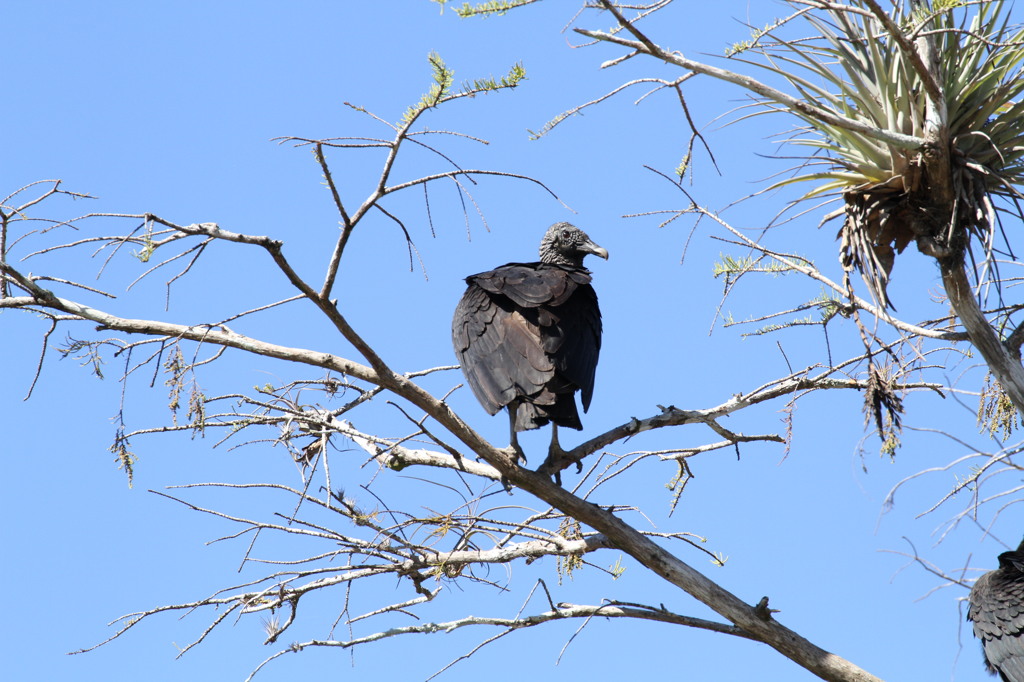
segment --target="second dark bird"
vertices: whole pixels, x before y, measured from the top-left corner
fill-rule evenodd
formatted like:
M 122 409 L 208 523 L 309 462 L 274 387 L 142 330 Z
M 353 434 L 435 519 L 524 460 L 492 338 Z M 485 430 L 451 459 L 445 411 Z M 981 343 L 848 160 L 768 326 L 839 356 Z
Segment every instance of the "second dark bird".
M 1016 550 L 1002 553 L 998 556 L 999 568 L 984 574 L 975 583 L 971 591 L 967 619 L 972 621 L 975 636 L 981 640 L 986 668 L 993 675 L 998 674 L 1002 682 L 1024 682 L 1024 540 Z

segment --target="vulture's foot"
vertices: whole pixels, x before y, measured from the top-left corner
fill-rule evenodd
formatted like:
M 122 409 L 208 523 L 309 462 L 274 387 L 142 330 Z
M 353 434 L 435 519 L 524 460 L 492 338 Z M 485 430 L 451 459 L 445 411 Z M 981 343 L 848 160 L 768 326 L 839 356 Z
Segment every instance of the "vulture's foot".
M 518 442 L 514 442 L 502 450 L 509 456 L 511 463 L 518 465 L 527 463 L 527 457 Z
M 526 461 L 526 457 L 521 447 L 516 439 L 507 447 L 502 450 L 508 457 L 511 464 L 519 466 L 521 461 L 524 465 Z M 511 494 L 513 487 L 507 477 L 502 474 L 500 481 L 506 492 Z
M 557 438 L 553 438 L 547 457 L 544 462 L 537 470 L 540 473 L 551 476 L 554 482 L 561 487 L 562 483 L 561 476 L 561 471 L 567 468 L 572 464 L 575 464 L 577 473 L 582 473 L 582 462 L 572 456 L 559 445 Z

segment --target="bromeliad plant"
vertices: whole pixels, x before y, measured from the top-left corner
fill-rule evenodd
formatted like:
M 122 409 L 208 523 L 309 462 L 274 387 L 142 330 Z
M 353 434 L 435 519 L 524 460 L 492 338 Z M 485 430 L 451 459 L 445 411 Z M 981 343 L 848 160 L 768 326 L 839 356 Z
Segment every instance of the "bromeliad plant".
M 1004 1 L 912 3 L 912 7 L 898 4 L 891 14 L 884 13 L 873 0 L 855 0 L 843 6 L 816 1 L 790 0 L 818 34 L 812 41 L 783 38 L 775 26 L 762 32 L 748 46 L 734 51 L 734 58 L 766 68 L 796 88 L 807 107 L 783 107 L 803 120 L 805 127 L 795 143 L 815 149 L 805 172 L 785 182 L 816 182 L 803 199 L 839 192 L 844 202 L 845 221 L 840 231 L 842 263 L 848 268 L 857 267 L 880 302 L 889 304 L 886 289 L 896 256 L 913 240 L 923 252 L 942 258 L 962 256 L 974 237 L 981 245 L 986 265 L 992 262 L 997 224 L 995 196 L 1017 202 L 1024 179 L 1024 101 L 1015 101 L 1024 90 L 1024 30 L 1009 27 Z M 784 105 L 765 100 L 766 110 L 777 110 Z M 821 115 L 832 112 L 838 121 Z M 749 52 L 763 59 L 748 59 Z

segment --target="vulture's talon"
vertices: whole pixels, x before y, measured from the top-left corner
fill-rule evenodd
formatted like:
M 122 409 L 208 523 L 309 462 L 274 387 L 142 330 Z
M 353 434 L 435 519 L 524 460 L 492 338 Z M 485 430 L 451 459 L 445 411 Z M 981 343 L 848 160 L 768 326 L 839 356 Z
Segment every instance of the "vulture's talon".
M 517 443 L 513 443 L 501 451 L 508 455 L 512 463 L 518 466 L 522 466 L 520 463 L 525 464 L 527 460 L 526 456 L 522 449 Z

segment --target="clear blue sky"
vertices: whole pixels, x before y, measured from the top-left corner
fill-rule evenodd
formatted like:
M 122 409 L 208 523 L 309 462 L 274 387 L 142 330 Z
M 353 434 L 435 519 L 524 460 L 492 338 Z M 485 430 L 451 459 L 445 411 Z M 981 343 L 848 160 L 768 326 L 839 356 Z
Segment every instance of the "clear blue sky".
M 400 230 L 382 217 L 355 235 L 339 289 L 340 306 L 393 366 L 403 372 L 452 363 L 448 324 L 465 276 L 511 260 L 533 260 L 542 230 L 555 220 L 571 220 L 612 253 L 610 261 L 592 264 L 607 328 L 598 384 L 583 436 L 667 405 L 705 409 L 794 369 L 828 359 L 820 330 L 751 338 L 713 324 L 723 284 L 712 277 L 713 262 L 734 247 L 712 239 L 714 228 L 685 218 L 659 230 L 656 219 L 622 219 L 622 215 L 684 206 L 682 195 L 643 165 L 671 172 L 682 156 L 689 131 L 673 97 L 663 93 L 635 106 L 642 88 L 574 118 L 540 141 L 529 141 L 527 130 L 634 77 L 674 75 L 668 68 L 639 60 L 601 71 L 599 64 L 619 54 L 611 48 L 570 49 L 583 41 L 562 29 L 576 4 L 550 1 L 503 18 L 467 22 L 425 0 L 403 0 L 386 4 L 333 2 L 7 3 L 0 54 L 4 78 L 0 195 L 47 177 L 99 199 L 53 206 L 58 214 L 151 212 L 180 223 L 215 221 L 226 229 L 284 239 L 289 256 L 316 281 L 337 227 L 331 203 L 309 151 L 269 141 L 276 137 L 384 136 L 390 130 L 343 104 L 351 101 L 392 122 L 430 86 L 427 53 L 438 50 L 461 81 L 502 74 L 521 61 L 529 78 L 518 90 L 465 100 L 425 115 L 421 125 L 487 139 L 489 146 L 447 136 L 433 141 L 462 166 L 522 173 L 544 181 L 574 213 L 529 182 L 484 177 L 471 190 L 490 230 L 469 205 L 469 233 L 453 186 L 431 189 L 432 237 L 419 192 L 391 204 L 409 226 L 427 272 L 409 271 Z M 214 437 L 139 439 L 135 486 L 130 490 L 108 451 L 121 398 L 121 359 L 108 358 L 104 381 L 52 351 L 31 400 L 25 403 L 47 323 L 23 313 L 0 313 L 0 422 L 3 428 L 3 578 L 6 612 L 0 631 L 5 680 L 241 680 L 268 655 L 258 617 L 228 623 L 177 661 L 176 651 L 202 633 L 211 615 L 159 616 L 96 652 L 67 656 L 114 633 L 106 624 L 125 613 L 197 599 L 249 576 L 237 573 L 245 542 L 206 543 L 235 530 L 147 491 L 202 481 L 296 483 L 299 475 L 281 448 L 212 449 Z M 909 431 L 894 460 L 879 456 L 877 439 L 864 437 L 858 394 L 809 397 L 797 406 L 792 450 L 763 444 L 705 455 L 693 461 L 696 477 L 670 518 L 672 464 L 645 463 L 598 502 L 641 506 L 659 530 L 696 532 L 730 560 L 718 569 L 701 553 L 678 545 L 678 555 L 751 603 L 767 594 L 786 626 L 887 680 L 984 680 L 979 651 L 957 603 L 967 592 L 954 586 L 928 595 L 941 581 L 888 550 L 908 551 L 904 535 L 942 568 L 992 568 L 1002 545 L 968 526 L 935 545 L 952 511 L 916 518 L 951 486 L 954 474 L 936 475 L 903 489 L 889 511 L 884 496 L 900 479 L 969 451 L 946 437 Z M 814 680 L 765 645 L 652 623 L 593 622 L 558 656 L 580 623 L 555 624 L 509 635 L 440 679 L 578 679 Z M 191 276 L 174 287 L 166 314 L 160 276 L 123 293 L 145 266 L 119 258 L 96 286 L 123 294 L 116 302 L 84 298 L 123 316 L 162 315 L 174 322 L 204 322 L 290 295 L 261 252 L 216 244 Z M 791 124 L 778 117 L 725 126 L 715 118 L 746 102 L 737 90 L 706 81 L 687 84 L 688 106 L 714 152 L 722 175 L 698 152 L 692 194 L 705 206 L 722 210 L 783 168 L 770 137 Z M 469 614 L 513 617 L 536 579 L 544 577 L 560 602 L 596 603 L 605 598 L 659 604 L 689 615 L 711 615 L 692 599 L 631 566 L 617 582 L 590 568 L 558 587 L 553 561 L 513 567 L 510 593 L 455 588 L 425 617 L 440 620 Z M 494 632 L 464 630 L 454 634 L 396 638 L 350 651 L 314 650 L 281 658 L 255 677 L 266 682 L 307 678 L 423 679 Z M 779 4 L 731 2 L 679 3 L 653 33 L 690 55 L 721 54 L 725 45 L 745 37 L 742 21 L 765 25 Z M 352 355 L 307 307 L 298 307 L 243 323 L 239 330 L 272 342 Z M 908 423 L 949 430 L 974 447 L 991 447 L 974 427 L 973 403 L 911 396 Z M 901 315 L 914 322 L 942 311 L 924 300 L 938 285 L 935 269 L 913 253 L 900 261 L 894 292 Z M 317 372 L 233 356 L 203 377 L 213 394 Z M 731 297 L 724 309 L 741 318 L 797 304 L 819 292 L 803 282 L 768 279 Z M 819 212 L 788 225 L 776 243 L 813 257 L 836 278 L 834 226 L 817 230 Z M 354 206 L 372 189 L 381 155 L 366 149 L 331 157 L 344 198 Z M 124 408 L 131 429 L 167 423 L 165 386 L 146 377 L 130 384 Z M 697 445 L 718 440 L 710 431 L 688 426 L 617 445 L 616 453 Z M 83 249 L 24 265 L 90 283 L 103 263 Z M 188 499 L 231 512 L 268 515 L 281 500 L 196 490 Z M 306 612 L 286 641 L 325 635 L 345 599 L 340 590 Z M 737 226 L 756 231 L 779 209 L 786 196 L 769 195 L 724 213 Z M 475 427 L 501 445 L 507 436 L 504 417 L 488 418 L 464 389 L 452 403 Z M 727 426 L 749 433 L 783 430 L 781 402 L 735 416 Z M 404 178 L 449 168 L 427 152 L 412 150 L 396 171 Z M 858 349 L 854 326 L 837 320 L 827 339 L 836 360 Z M 397 599 L 395 584 L 383 581 L 357 594 L 360 613 Z M 994 529 L 1005 542 L 1019 541 L 1022 515 L 1011 505 Z M 451 505 L 437 490 L 400 480 L 388 490 Z M 111 233 L 124 223 L 84 222 L 77 237 Z M 379 430 L 399 434 L 407 427 L 383 409 Z M 429 385 L 441 394 L 459 380 L 451 375 Z M 547 433 L 526 436 L 526 448 L 540 449 Z M 609 551 L 594 560 L 607 568 L 619 555 Z M 976 388 L 983 373 L 972 369 L 967 382 Z

